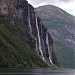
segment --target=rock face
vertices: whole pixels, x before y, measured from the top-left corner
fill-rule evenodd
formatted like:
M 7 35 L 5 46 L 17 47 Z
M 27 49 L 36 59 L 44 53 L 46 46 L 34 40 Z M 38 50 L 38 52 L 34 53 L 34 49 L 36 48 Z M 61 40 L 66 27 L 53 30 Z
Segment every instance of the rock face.
M 31 5 L 25 0 L 0 0 L 0 13 L 5 14 L 3 15 L 7 15 L 7 19 L 9 24 L 9 28 L 10 27 L 14 28 L 16 24 L 19 24 L 23 26 L 22 31 L 21 30 L 22 34 L 18 35 L 24 39 L 25 36 L 27 36 L 27 41 L 30 45 L 31 48 L 35 48 L 37 50 L 35 50 L 38 56 L 44 60 L 42 61 L 44 61 L 49 64 L 50 64 L 54 65 L 52 66 L 57 65 L 57 60 L 55 55 L 53 51 L 53 40 L 52 38 L 47 31 L 47 30 L 42 23 L 41 19 L 39 18 L 35 12 L 35 11 L 32 5 Z

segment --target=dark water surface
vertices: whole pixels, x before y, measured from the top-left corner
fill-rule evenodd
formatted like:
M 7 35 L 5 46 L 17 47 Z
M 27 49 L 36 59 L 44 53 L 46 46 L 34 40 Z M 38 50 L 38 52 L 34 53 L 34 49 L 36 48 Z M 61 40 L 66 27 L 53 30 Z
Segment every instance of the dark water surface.
M 0 69 L 0 75 L 75 75 L 75 70 L 73 69 L 53 69 L 45 68 L 43 69 L 44 68 L 34 69 L 28 69 L 20 68 L 22 69 L 15 68 L 11 68 L 7 69 L 9 68 L 2 69 L 4 68 Z

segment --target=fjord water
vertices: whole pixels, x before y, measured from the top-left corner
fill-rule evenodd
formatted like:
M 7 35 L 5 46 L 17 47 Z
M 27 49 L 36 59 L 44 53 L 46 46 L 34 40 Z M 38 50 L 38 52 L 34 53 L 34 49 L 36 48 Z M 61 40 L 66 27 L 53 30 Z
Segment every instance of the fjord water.
M 10 69 L 6 68 L 4 69 L 0 69 L 0 75 L 75 75 L 75 70 L 73 69 L 54 69 L 44 68 L 34 69 L 30 69 L 18 68 L 20 69 L 16 68 L 8 68 Z

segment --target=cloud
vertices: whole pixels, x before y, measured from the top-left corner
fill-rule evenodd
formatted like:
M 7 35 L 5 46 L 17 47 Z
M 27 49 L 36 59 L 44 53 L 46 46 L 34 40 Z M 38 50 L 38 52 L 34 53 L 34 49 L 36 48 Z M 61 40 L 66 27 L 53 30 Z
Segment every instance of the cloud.
M 34 4 L 38 4 L 43 2 L 48 3 L 52 4 L 50 3 L 56 3 L 57 1 L 57 3 L 61 1 L 66 2 L 75 1 L 73 0 L 27 0 L 31 3 Z
M 61 0 L 59 1 L 68 2 L 73 1 L 75 0 Z
M 73 15 L 75 15 L 75 4 L 72 0 L 71 2 L 66 2 L 68 3 L 62 2 L 62 6 L 60 8 L 64 9 L 64 10 Z
M 38 5 L 40 5 L 51 4 L 51 5 L 54 4 L 58 4 L 59 6 L 60 2 L 59 0 L 28 0 L 28 2 L 32 4 L 34 7 L 38 7 Z

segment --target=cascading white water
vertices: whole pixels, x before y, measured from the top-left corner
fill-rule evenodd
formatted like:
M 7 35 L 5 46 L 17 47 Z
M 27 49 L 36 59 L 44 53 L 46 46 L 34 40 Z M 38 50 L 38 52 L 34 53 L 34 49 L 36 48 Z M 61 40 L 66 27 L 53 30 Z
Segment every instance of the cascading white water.
M 43 48 L 44 60 L 46 55 L 45 45 L 43 37 L 42 39 L 42 46 Z
M 51 56 L 52 52 L 53 51 L 50 51 L 49 43 L 48 34 L 47 32 L 46 35 L 46 41 L 48 50 L 49 56 L 49 60 L 53 66 L 52 58 L 52 54 Z
M 42 43 L 42 47 L 43 53 L 44 55 L 45 47 L 45 46 L 43 38 L 41 39 Z M 42 30 L 43 26 L 42 21 L 40 21 L 41 29 L 41 34 L 44 34 L 43 33 L 43 28 Z M 43 36 L 44 35 L 42 35 L 42 36 Z M 45 58 L 44 57 L 44 59 L 45 59 Z
M 42 56 L 43 61 L 45 61 L 42 50 L 41 40 L 39 30 L 38 26 L 37 15 L 36 17 L 36 26 L 38 34 L 38 38 L 39 44 L 39 49 Z
M 28 6 L 28 20 L 30 31 L 30 33 L 32 33 L 32 29 L 30 21 L 30 14 L 29 3 Z

